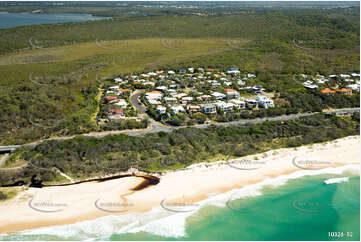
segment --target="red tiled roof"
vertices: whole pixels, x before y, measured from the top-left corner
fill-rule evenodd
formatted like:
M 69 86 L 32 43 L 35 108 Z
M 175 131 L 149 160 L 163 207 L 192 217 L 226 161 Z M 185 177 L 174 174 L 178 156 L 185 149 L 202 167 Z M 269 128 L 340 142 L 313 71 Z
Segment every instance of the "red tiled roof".
M 119 92 L 130 92 L 132 90 L 128 89 L 118 89 Z
M 236 90 L 232 89 L 225 89 L 226 92 L 236 92 Z
M 319 92 L 326 94 L 333 93 L 335 93 L 335 91 L 328 88 L 324 89 Z

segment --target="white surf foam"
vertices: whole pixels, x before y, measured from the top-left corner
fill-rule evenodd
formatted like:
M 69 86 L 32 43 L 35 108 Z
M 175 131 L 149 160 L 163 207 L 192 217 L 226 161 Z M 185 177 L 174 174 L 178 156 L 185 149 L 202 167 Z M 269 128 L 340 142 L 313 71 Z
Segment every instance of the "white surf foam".
M 186 236 L 186 222 L 187 218 L 193 215 L 202 207 L 211 205 L 214 206 L 225 207 L 227 202 L 231 200 L 262 195 L 262 189 L 267 186 L 275 187 L 280 186 L 292 179 L 296 179 L 305 176 L 310 176 L 324 174 L 341 175 L 344 173 L 359 175 L 360 171 L 359 165 L 347 165 L 342 167 L 332 168 L 328 168 L 317 170 L 302 170 L 286 175 L 282 175 L 275 178 L 270 178 L 258 183 L 246 186 L 242 188 L 233 190 L 222 194 L 214 195 L 202 201 L 198 202 L 199 206 L 191 212 L 174 213 L 165 210 L 160 206 L 152 209 L 151 211 L 143 213 L 136 213 L 121 215 L 114 215 L 102 217 L 94 220 L 86 221 L 68 225 L 47 227 L 19 232 L 20 235 L 37 235 L 41 234 L 58 236 L 62 238 L 75 238 L 78 240 L 82 240 L 94 238 L 107 238 L 116 233 L 120 234 L 125 233 L 147 232 L 156 235 L 167 237 L 182 237 Z
M 349 180 L 349 178 L 348 177 L 344 177 L 342 178 L 334 178 L 328 179 L 323 182 L 326 184 L 330 184 L 337 183 L 348 182 Z

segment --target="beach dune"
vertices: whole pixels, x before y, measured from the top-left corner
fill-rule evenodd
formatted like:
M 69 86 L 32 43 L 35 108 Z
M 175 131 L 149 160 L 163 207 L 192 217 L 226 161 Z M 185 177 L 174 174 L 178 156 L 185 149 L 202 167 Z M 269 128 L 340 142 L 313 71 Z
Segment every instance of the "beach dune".
M 47 226 L 69 224 L 92 219 L 113 214 L 118 215 L 129 213 L 150 211 L 153 207 L 158 207 L 161 203 L 176 204 L 189 203 L 202 200 L 213 194 L 218 194 L 271 178 L 301 170 L 321 169 L 327 167 L 335 167 L 353 164 L 360 165 L 360 136 L 352 136 L 325 143 L 292 148 L 273 150 L 260 154 L 244 157 L 237 161 L 221 161 L 209 163 L 202 163 L 191 166 L 184 170 L 168 172 L 161 176 L 159 184 L 146 187 L 138 191 L 132 190 L 145 180 L 141 177 L 126 177 L 100 182 L 90 182 L 67 186 L 36 188 L 28 188 L 18 194 L 15 198 L 0 203 L 0 233 L 5 233 Z

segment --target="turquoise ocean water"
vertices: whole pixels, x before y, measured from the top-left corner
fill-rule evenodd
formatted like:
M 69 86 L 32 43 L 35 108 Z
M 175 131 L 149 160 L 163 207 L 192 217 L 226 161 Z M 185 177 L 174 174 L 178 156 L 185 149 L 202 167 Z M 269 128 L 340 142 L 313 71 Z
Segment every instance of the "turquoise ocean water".
M 45 228 L 12 235 L 0 236 L 0 240 L 83 240 L 87 239 L 116 241 L 121 240 L 269 240 L 286 241 L 309 240 L 360 240 L 360 177 L 356 173 L 345 170 L 341 173 L 327 174 L 321 174 L 290 179 L 284 184 L 273 183 L 278 186 L 263 185 L 258 191 L 253 187 L 241 190 L 228 196 L 226 200 L 222 199 L 215 199 L 210 203 L 204 203 L 199 210 L 193 213 L 165 213 L 156 209 L 149 213 L 118 216 L 108 216 L 97 220 L 70 225 Z M 348 177 L 348 181 L 328 184 L 323 183 L 326 179 Z M 233 199 L 243 193 L 252 194 L 253 190 L 253 196 L 239 199 Z

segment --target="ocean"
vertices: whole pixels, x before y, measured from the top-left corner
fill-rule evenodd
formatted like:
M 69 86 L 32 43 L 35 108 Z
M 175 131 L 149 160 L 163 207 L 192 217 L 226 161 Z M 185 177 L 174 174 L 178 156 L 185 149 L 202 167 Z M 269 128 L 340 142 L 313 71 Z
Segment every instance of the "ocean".
M 82 22 L 92 20 L 97 20 L 107 18 L 105 17 L 101 17 L 93 16 L 90 14 L 42 14 L 20 13 L 16 13 L 0 12 L 0 29 L 29 25 L 50 24 L 70 22 Z
M 102 217 L 93 221 L 80 222 L 76 224 L 43 228 L 25 231 L 10 235 L 4 234 L 0 236 L 0 240 L 104 240 L 109 241 L 132 240 L 226 240 L 270 240 L 284 241 L 315 240 L 360 240 L 360 179 L 358 166 L 344 166 L 344 167 L 307 171 L 301 171 L 271 179 L 222 194 L 209 194 L 209 198 L 198 203 L 199 206 L 186 205 L 195 210 L 184 212 L 168 211 L 161 207 L 155 208 L 151 212 Z

